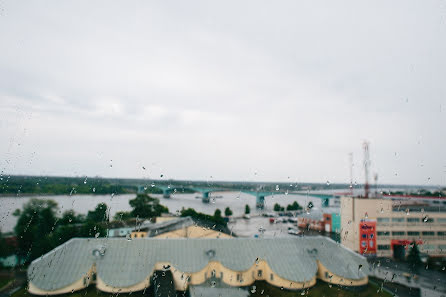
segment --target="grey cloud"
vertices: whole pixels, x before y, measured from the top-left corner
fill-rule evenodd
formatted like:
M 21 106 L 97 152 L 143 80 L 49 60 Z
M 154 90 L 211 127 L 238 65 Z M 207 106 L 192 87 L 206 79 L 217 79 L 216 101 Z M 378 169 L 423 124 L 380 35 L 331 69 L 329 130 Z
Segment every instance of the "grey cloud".
M 355 177 L 361 181 L 360 161 L 362 140 L 369 139 L 371 143 L 374 170 L 380 173 L 382 183 L 446 184 L 445 144 L 446 46 L 446 18 L 444 1 L 343 1 L 288 1 L 277 3 L 262 1 L 235 2 L 167 1 L 157 3 L 98 1 L 50 1 L 45 7 L 38 1 L 23 3 L 6 0 L 0 20 L 0 130 L 4 140 L 0 145 L 0 151 L 4 157 L 0 166 L 5 172 L 23 174 L 72 174 L 126 176 L 141 176 L 140 164 L 158 164 L 152 169 L 154 176 L 162 171 L 168 177 L 198 179 L 212 175 L 217 179 L 253 179 L 254 169 L 266 180 L 298 179 L 304 181 L 348 181 L 348 152 L 355 152 Z M 110 159 L 117 160 L 113 170 L 106 164 Z

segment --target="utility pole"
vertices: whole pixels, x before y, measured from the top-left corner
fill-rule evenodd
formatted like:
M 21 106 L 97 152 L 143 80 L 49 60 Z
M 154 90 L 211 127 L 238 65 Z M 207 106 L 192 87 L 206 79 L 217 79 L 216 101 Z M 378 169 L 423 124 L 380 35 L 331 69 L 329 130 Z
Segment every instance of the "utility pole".
M 375 188 L 375 196 L 377 199 L 378 195 L 378 187 L 377 189 L 378 174 L 376 173 L 374 174 Z
M 369 176 L 369 168 L 370 164 L 369 149 L 369 143 L 366 141 L 365 140 L 363 144 L 364 156 L 364 165 L 365 175 L 365 179 L 364 192 L 365 190 L 364 196 L 365 198 L 369 198 L 369 180 L 368 182 Z
M 353 197 L 353 153 L 349 153 L 349 157 L 350 173 L 350 192 Z

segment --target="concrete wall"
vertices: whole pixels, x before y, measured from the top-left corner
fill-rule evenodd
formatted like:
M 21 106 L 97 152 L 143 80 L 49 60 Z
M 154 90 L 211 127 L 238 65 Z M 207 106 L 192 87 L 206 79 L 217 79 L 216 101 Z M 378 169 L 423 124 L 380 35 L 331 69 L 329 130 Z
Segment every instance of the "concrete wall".
M 390 232 L 390 235 L 386 236 L 377 234 L 377 246 L 378 244 L 377 256 L 392 257 L 394 252 L 390 249 L 386 250 L 379 249 L 380 246 L 391 245 L 392 240 L 402 240 L 411 241 L 415 240 L 423 242 L 419 246 L 420 250 L 427 253 L 432 256 L 446 256 L 446 248 L 440 250 L 439 246 L 446 246 L 446 236 L 438 236 L 436 232 L 446 232 L 446 222 L 438 222 L 439 218 L 446 219 L 446 212 L 412 212 L 406 213 L 405 206 L 401 206 L 400 211 L 393 211 L 393 201 L 386 199 L 354 199 L 350 197 L 341 197 L 341 243 L 345 246 L 357 252 L 359 251 L 359 224 L 362 219 L 376 220 L 377 232 Z M 406 235 L 392 235 L 393 231 L 404 231 Z M 422 221 L 425 216 L 435 220 L 431 223 Z M 420 222 L 407 222 L 407 218 L 418 218 Z M 426 235 L 422 235 L 423 231 L 435 232 L 434 236 Z M 416 232 L 420 232 L 420 235 L 408 235 L 407 231 Z M 403 219 L 402 222 L 391 221 L 398 218 Z M 383 222 L 378 219 L 386 218 L 389 222 Z M 434 250 L 428 250 L 425 248 L 433 246 Z

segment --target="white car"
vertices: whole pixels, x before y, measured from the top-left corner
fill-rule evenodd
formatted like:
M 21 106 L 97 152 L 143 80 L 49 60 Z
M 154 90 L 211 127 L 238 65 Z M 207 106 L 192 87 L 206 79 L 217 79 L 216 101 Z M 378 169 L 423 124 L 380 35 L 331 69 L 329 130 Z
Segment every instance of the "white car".
M 283 223 L 287 221 L 286 219 L 282 217 L 277 217 L 279 218 L 275 218 L 274 223 Z
M 289 227 L 288 230 L 288 234 L 295 235 L 301 235 L 301 231 L 298 230 L 298 229 L 291 227 Z

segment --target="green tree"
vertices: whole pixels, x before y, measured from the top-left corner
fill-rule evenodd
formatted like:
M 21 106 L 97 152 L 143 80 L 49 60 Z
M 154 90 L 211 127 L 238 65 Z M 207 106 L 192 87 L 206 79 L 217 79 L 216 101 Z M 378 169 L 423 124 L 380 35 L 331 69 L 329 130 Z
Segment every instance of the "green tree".
M 131 212 L 125 212 L 122 211 L 118 212 L 114 215 L 113 220 L 118 221 L 125 221 L 130 219 L 133 218 Z
M 287 206 L 286 210 L 289 211 L 299 210 L 303 208 L 295 201 L 291 204 L 287 205 Z
M 88 211 L 87 218 L 88 221 L 96 222 L 97 223 L 104 222 L 108 221 L 108 208 L 106 204 L 104 203 L 100 203 L 94 208 L 96 209 L 92 211 Z
M 74 210 L 68 210 L 64 212 L 61 218 L 58 223 L 60 225 L 78 224 L 83 223 L 86 221 L 86 217 L 84 215 L 78 214 L 75 213 Z
M 281 211 L 281 206 L 277 203 L 275 203 L 273 209 L 275 211 Z
M 168 213 L 168 208 L 163 206 L 159 204 L 159 200 L 151 197 L 145 194 L 138 194 L 137 197 L 129 201 L 130 206 L 134 209 L 130 212 L 133 217 L 146 218 L 150 218 L 154 217 L 159 216 L 163 213 Z
M 4 257 L 8 256 L 13 252 L 11 247 L 9 246 L 8 245 L 1 232 L 1 229 L 0 231 L 0 257 Z
M 218 225 L 220 225 L 226 227 L 226 223 L 222 217 L 221 216 L 221 211 L 217 209 L 214 214 L 214 216 L 209 215 L 197 212 L 193 209 L 192 208 L 184 209 L 184 207 L 181 211 L 181 217 L 188 217 L 188 216 L 194 219 L 195 220 L 197 220 L 205 222 L 212 222 Z
M 228 217 L 232 215 L 233 214 L 232 210 L 228 207 L 226 207 L 225 212 L 225 216 Z
M 53 231 L 57 223 L 56 213 L 58 209 L 57 203 L 51 200 L 46 200 L 32 199 L 25 204 L 14 229 L 17 236 L 18 244 L 18 256 L 23 259 L 28 260 L 32 260 L 47 252 L 58 245 L 50 241 L 49 236 Z
M 216 209 L 214 213 L 214 218 L 219 219 L 223 218 L 222 217 L 222 214 L 220 209 Z
M 245 207 L 245 214 L 250 214 L 250 208 L 248 204 L 246 204 Z
M 85 237 L 105 237 L 107 234 L 107 230 L 103 223 L 99 223 L 91 221 L 87 221 L 80 229 L 80 236 Z
M 406 261 L 411 265 L 414 270 L 416 270 L 419 264 L 420 266 L 421 262 L 422 264 L 420 254 L 416 241 L 413 241 L 408 255 Z

